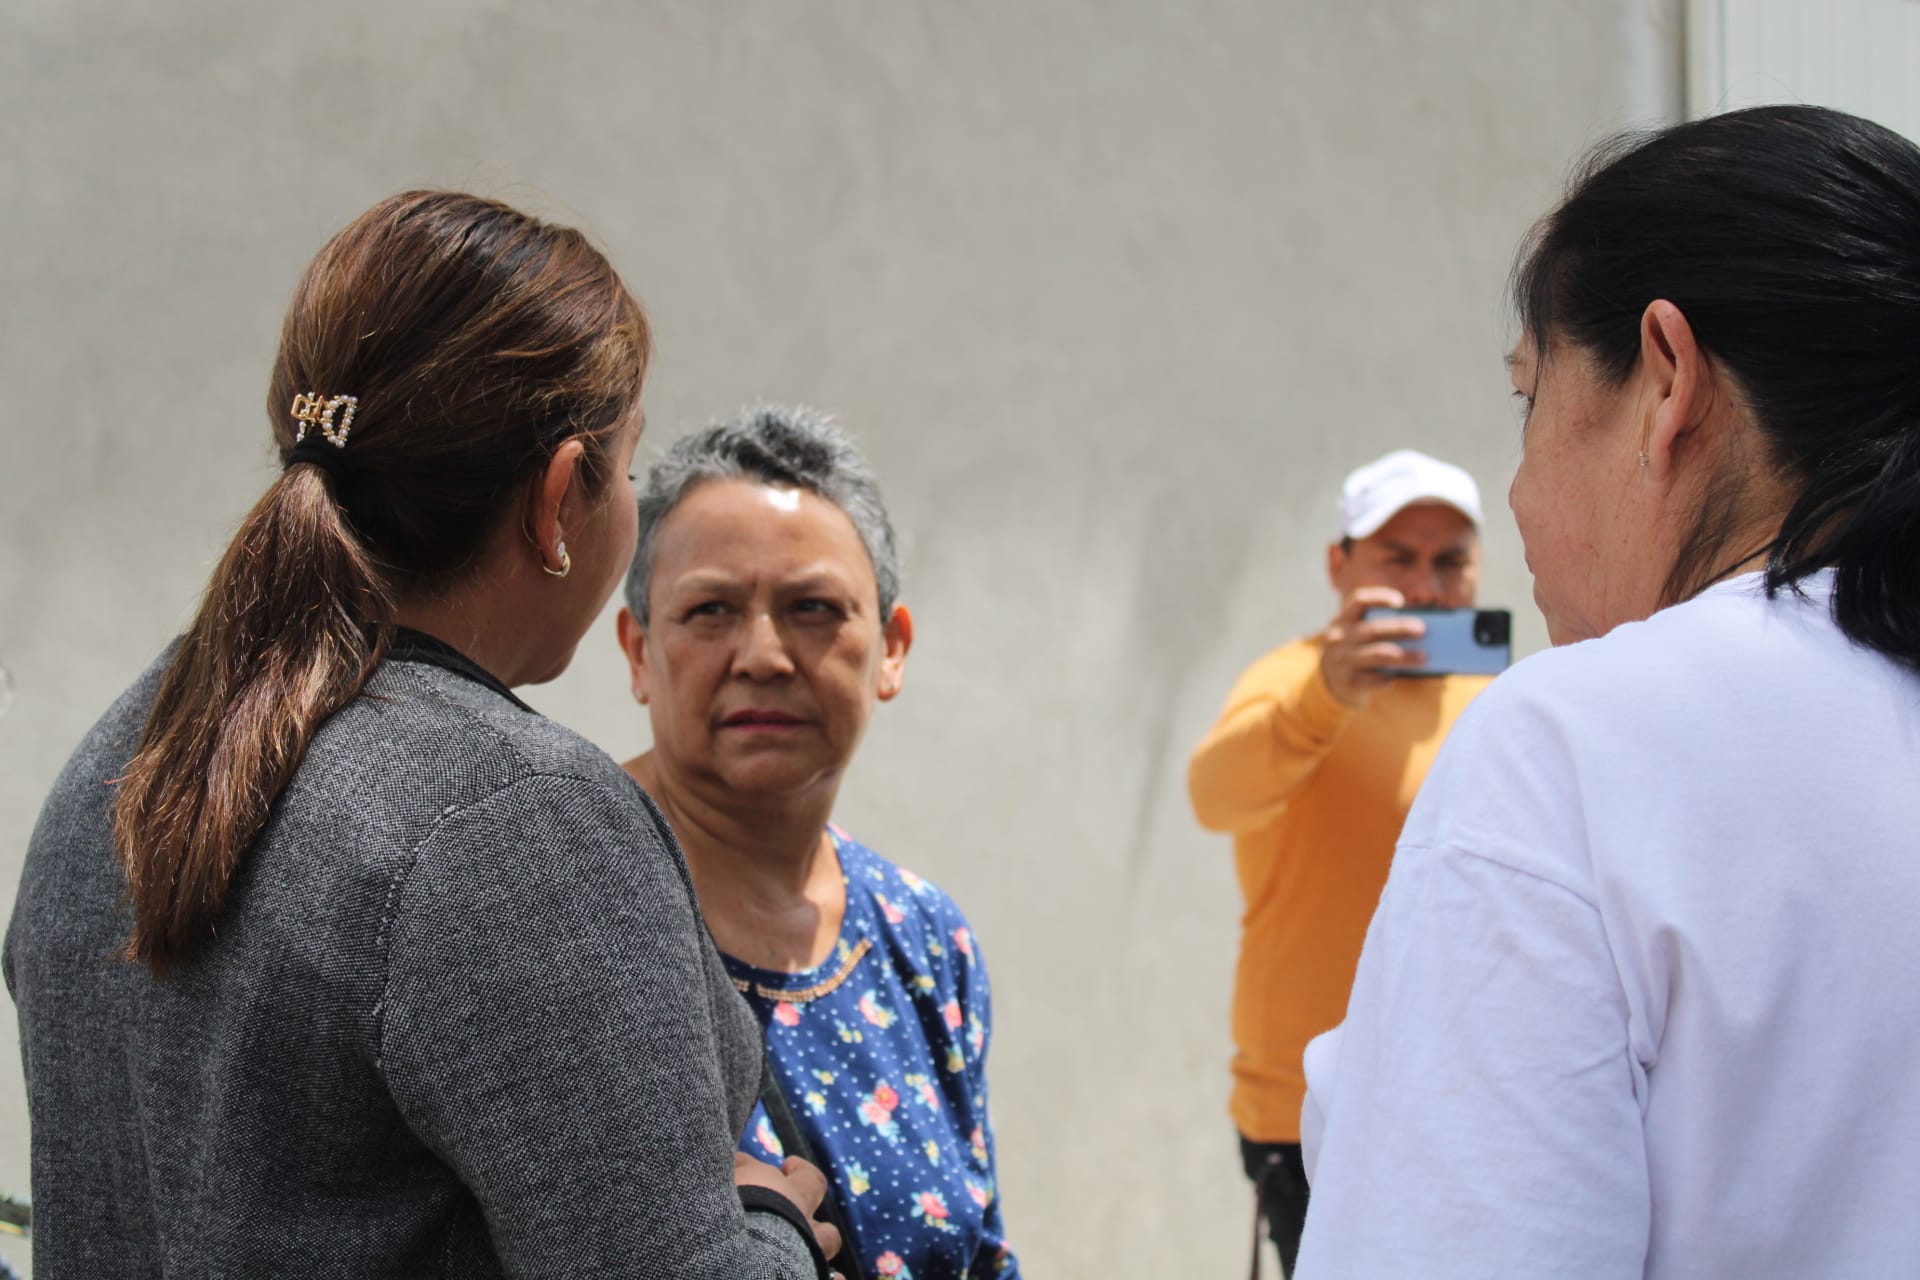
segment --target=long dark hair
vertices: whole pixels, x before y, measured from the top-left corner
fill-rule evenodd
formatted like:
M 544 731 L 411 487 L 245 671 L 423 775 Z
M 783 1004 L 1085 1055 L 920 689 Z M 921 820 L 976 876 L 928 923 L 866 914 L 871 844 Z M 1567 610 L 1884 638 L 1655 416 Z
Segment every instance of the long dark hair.
M 320 465 L 297 455 L 242 522 L 163 678 L 137 751 L 117 790 L 114 829 L 135 923 L 126 954 L 162 973 L 189 954 L 222 915 L 230 881 L 323 721 L 358 694 L 386 651 L 397 601 L 453 580 L 470 567 L 517 492 L 568 437 L 585 439 L 584 483 L 604 485 L 610 468 L 604 443 L 637 403 L 651 343 L 645 315 L 605 258 L 575 230 L 544 223 L 498 202 L 451 192 L 412 192 L 383 201 L 335 236 L 306 269 L 289 308 L 268 396 L 269 419 L 284 462 L 294 450 L 296 396 L 357 396 L 347 445 Z
M 1772 106 L 1734 112 L 1604 144 L 1590 156 L 1563 203 L 1536 227 L 1516 268 L 1513 293 L 1524 328 L 1543 359 L 1555 338 L 1574 343 L 1617 386 L 1636 367 L 1642 313 L 1653 300 L 1669 300 L 1685 315 L 1701 348 L 1733 376 L 1752 412 L 1770 460 L 1798 489 L 1789 511 L 1766 550 L 1766 589 L 1773 594 L 1830 565 L 1836 572 L 1832 614 L 1847 637 L 1920 669 L 1920 148 L 1885 127 L 1836 111 L 1810 106 Z M 1666 581 L 1666 603 L 1687 598 L 1756 549 L 1729 547 L 1738 513 L 1727 492 L 1708 492 L 1700 502 L 1686 546 Z

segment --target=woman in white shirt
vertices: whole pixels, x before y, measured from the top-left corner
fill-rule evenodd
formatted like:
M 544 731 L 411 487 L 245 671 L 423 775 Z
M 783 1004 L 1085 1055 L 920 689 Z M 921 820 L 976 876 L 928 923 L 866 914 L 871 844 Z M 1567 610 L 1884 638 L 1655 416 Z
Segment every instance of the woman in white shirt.
M 1920 572 L 1920 149 L 1885 128 L 1818 107 L 1767 107 L 1702 120 L 1604 148 L 1533 235 L 1515 279 L 1524 334 L 1509 363 L 1525 411 L 1524 456 L 1510 495 L 1554 648 L 1505 674 L 1458 722 L 1410 816 L 1362 957 L 1345 1024 L 1309 1047 L 1306 1137 L 1314 1193 L 1298 1273 L 1305 1277 L 1891 1276 L 1920 1268 Z

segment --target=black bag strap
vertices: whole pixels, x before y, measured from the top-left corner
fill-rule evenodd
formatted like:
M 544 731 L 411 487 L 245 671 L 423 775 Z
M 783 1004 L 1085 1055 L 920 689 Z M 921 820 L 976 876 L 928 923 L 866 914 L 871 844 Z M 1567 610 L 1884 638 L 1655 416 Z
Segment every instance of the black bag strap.
M 838 1231 L 842 1241 L 842 1251 L 832 1260 L 848 1280 L 868 1280 L 855 1248 L 852 1234 L 837 1199 L 831 1173 L 799 1127 L 774 1074 L 770 1057 L 763 1064 L 760 1099 L 776 1136 L 786 1154 L 797 1156 L 819 1167 L 828 1179 L 828 1188 L 817 1215 Z

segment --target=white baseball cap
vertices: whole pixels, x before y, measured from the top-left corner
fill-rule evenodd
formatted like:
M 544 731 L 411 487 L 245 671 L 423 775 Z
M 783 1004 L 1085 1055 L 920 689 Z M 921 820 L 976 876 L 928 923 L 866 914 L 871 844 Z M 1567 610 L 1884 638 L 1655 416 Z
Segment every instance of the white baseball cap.
M 1404 449 L 1389 454 L 1350 473 L 1345 479 L 1340 506 L 1342 536 L 1357 539 L 1368 538 L 1406 507 L 1432 501 L 1454 507 L 1479 527 L 1483 520 L 1478 487 L 1467 471 L 1414 450 Z

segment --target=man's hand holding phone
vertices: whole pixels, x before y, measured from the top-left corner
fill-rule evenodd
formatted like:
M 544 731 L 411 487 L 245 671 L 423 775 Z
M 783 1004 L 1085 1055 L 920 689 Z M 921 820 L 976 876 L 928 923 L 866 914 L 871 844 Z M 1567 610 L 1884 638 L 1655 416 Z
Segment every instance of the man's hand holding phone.
M 1336 700 L 1357 710 L 1366 707 L 1374 694 L 1394 681 L 1393 670 L 1421 666 L 1426 656 L 1416 645 L 1427 629 L 1420 619 L 1412 617 L 1363 617 L 1367 610 L 1379 608 L 1400 609 L 1406 605 L 1401 593 L 1391 588 L 1374 586 L 1356 588 L 1346 599 L 1325 632 L 1319 670 L 1326 685 Z

